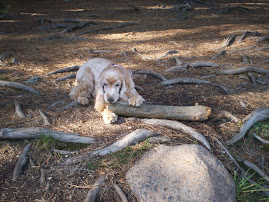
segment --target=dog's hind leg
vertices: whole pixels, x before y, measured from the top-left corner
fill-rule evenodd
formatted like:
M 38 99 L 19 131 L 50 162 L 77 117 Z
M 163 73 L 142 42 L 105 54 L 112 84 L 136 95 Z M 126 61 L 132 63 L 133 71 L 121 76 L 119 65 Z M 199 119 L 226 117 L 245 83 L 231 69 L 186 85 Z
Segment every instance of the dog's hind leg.
M 84 70 L 84 72 L 83 76 L 76 81 L 77 84 L 74 86 L 69 94 L 70 98 L 78 102 L 79 104 L 84 105 L 88 105 L 89 103 L 89 97 L 91 97 L 94 93 L 95 89 L 94 88 L 94 79 L 93 74 L 89 68 L 88 68 Z

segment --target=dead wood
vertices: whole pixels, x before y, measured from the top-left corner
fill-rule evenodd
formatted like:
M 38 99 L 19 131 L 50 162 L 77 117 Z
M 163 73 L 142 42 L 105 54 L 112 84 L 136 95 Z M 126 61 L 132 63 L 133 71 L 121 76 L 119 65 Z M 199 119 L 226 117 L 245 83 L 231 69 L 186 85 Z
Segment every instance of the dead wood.
M 223 50 L 219 52 L 210 59 L 214 60 L 221 56 L 226 54 L 226 52 L 227 51 Z
M 77 34 L 80 35 L 89 33 L 94 32 L 105 30 L 108 30 L 116 28 L 121 28 L 127 26 L 136 25 L 136 23 L 134 22 L 128 22 L 124 23 L 121 23 L 117 25 L 111 26 L 107 26 L 100 28 L 98 28 L 86 31 L 79 33 Z
M 240 132 L 237 134 L 230 140 L 225 143 L 228 145 L 230 145 L 238 141 L 243 138 L 249 129 L 256 123 L 260 121 L 263 121 L 269 119 L 269 109 L 268 107 L 266 108 L 261 108 L 257 109 L 249 114 L 248 116 L 249 118 L 244 125 L 240 128 Z
M 68 26 L 64 31 L 63 29 L 62 34 L 64 34 L 68 32 L 72 31 L 76 29 L 84 28 L 85 26 L 91 24 L 91 25 L 95 25 L 98 23 L 95 21 L 86 21 L 84 22 L 80 22 L 79 24 L 75 24 Z
M 38 95 L 40 95 L 40 93 L 36 90 L 30 87 L 23 84 L 18 83 L 16 82 L 12 82 L 0 80 L 0 86 L 10 87 L 15 88 L 21 89 L 32 93 Z
M 59 69 L 55 71 L 50 72 L 44 76 L 48 76 L 54 74 L 66 72 L 76 71 L 81 67 L 77 65 L 75 66 L 73 66 Z
M 261 36 L 261 34 L 260 33 L 256 31 L 257 32 L 252 32 L 248 31 L 246 32 L 241 36 L 237 42 L 240 43 L 242 43 L 244 39 L 245 39 L 249 36 Z
M 26 117 L 22 110 L 20 105 L 16 99 L 14 101 L 15 109 L 15 113 L 18 117 L 22 118 L 26 118 Z
M 144 90 L 141 86 L 135 85 L 135 89 L 139 91 L 144 91 Z
M 144 104 L 139 107 L 129 106 L 131 105 L 116 103 L 112 103 L 114 104 L 108 104 L 108 109 L 116 114 L 123 116 L 134 117 L 152 118 L 169 119 L 181 120 L 190 121 L 206 121 L 211 114 L 211 108 L 210 108 L 206 106 L 199 105 L 195 106 L 172 106 L 154 105 Z
M 253 170 L 257 173 L 263 178 L 269 182 L 269 178 L 262 170 L 252 163 L 246 160 L 243 160 L 244 164 Z
M 85 198 L 84 202 L 95 202 L 96 197 L 99 193 L 101 189 L 101 187 L 104 182 L 106 177 L 104 176 L 106 175 L 101 175 L 95 182 L 92 186 L 92 187 L 87 194 L 86 198 Z
M 148 74 L 156 77 L 159 78 L 164 81 L 167 80 L 163 75 L 154 71 L 150 70 L 138 70 L 140 71 L 136 71 L 135 73 L 140 74 Z
M 228 89 L 225 87 L 219 84 L 216 84 L 209 81 L 203 80 L 192 78 L 177 78 L 175 79 L 163 81 L 159 84 L 162 85 L 171 85 L 180 83 L 185 84 L 210 84 L 220 88 L 226 92 L 228 92 Z
M 50 125 L 50 123 L 48 118 L 39 108 L 39 112 L 41 116 L 44 120 L 45 125 Z
M 117 185 L 113 183 L 113 185 L 115 189 L 119 195 L 121 199 L 122 202 L 128 202 L 128 200 L 121 188 Z
M 254 50 L 253 50 L 247 52 L 255 52 L 269 49 L 269 45 L 268 47 L 265 47 Z
M 76 78 L 76 73 L 73 73 L 67 76 L 56 79 L 56 81 L 63 81 L 69 79 Z
M 162 119 L 141 119 L 141 122 L 145 124 L 147 124 L 163 126 L 171 128 L 182 131 L 190 135 L 194 138 L 199 141 L 210 151 L 211 151 L 211 149 L 210 145 L 206 139 L 203 135 L 192 128 L 177 121 L 166 120 Z
M 92 53 L 109 53 L 113 51 L 111 50 L 90 50 L 87 52 Z
M 229 157 L 232 162 L 233 162 L 237 169 L 238 170 L 241 172 L 241 176 L 243 177 L 247 177 L 247 179 L 249 182 L 257 187 L 258 187 L 262 190 L 264 190 L 268 189 L 268 186 L 262 185 L 264 186 L 261 186 L 251 179 L 251 177 L 249 177 L 249 174 L 247 174 L 238 163 L 230 153 L 220 141 L 215 137 L 213 137 L 215 141 L 216 141 Z M 268 196 L 269 196 L 269 192 L 267 191 L 263 191 L 263 193 L 264 193 Z
M 28 151 L 29 153 L 30 147 L 32 145 L 28 144 L 24 147 L 24 148 L 20 155 L 16 164 L 13 172 L 13 176 L 12 180 L 15 181 L 19 175 L 22 170 L 22 169 L 25 165 L 26 164 L 28 159 L 27 157 Z
M 230 46 L 235 42 L 236 38 L 236 36 L 234 35 L 229 36 L 226 40 L 224 40 L 220 48 L 219 49 Z
M 214 63 L 208 62 L 193 62 L 195 63 L 191 63 L 188 65 L 195 68 L 198 67 L 216 67 L 220 66 Z
M 132 48 L 132 52 L 135 53 L 140 56 L 142 60 L 147 61 L 153 59 L 151 57 L 143 56 L 136 48 Z
M 235 122 L 238 122 L 239 120 L 239 119 L 229 112 L 224 110 L 220 112 L 222 113 L 221 114 L 225 116 L 225 117 L 230 119 Z
M 57 101 L 52 104 L 47 108 L 49 109 L 54 108 L 56 105 L 63 104 L 66 102 L 62 100 L 59 101 Z
M 267 36 L 263 36 L 258 39 L 258 42 L 268 40 L 269 39 L 269 35 L 265 35 Z
M 77 103 L 76 101 L 72 101 L 64 107 L 63 110 L 66 110 L 78 104 Z
M 265 144 L 269 145 L 269 141 L 264 139 L 259 136 L 255 134 L 253 134 L 254 137 L 264 144 Z
M 43 137 L 41 136 L 43 135 L 48 136 L 63 142 L 83 143 L 87 144 L 94 143 L 95 139 L 88 137 L 79 136 L 79 135 L 74 133 L 57 131 L 49 129 L 38 127 L 33 127 L 31 128 L 4 128 L 0 129 L 0 139 L 35 139 Z
M 150 131 L 145 129 L 138 129 L 127 135 L 123 138 L 117 141 L 111 145 L 104 148 L 99 149 L 89 153 L 76 156 L 69 158 L 65 161 L 65 164 L 74 164 L 79 163 L 85 160 L 89 157 L 99 156 L 103 156 L 108 154 L 116 152 L 132 144 L 143 141 L 147 138 L 151 137 L 153 134 L 154 133 Z
M 234 69 L 230 69 L 222 71 L 221 71 L 218 73 L 216 74 L 226 74 L 230 75 L 235 74 L 239 74 L 247 72 L 255 72 L 259 73 L 268 74 L 269 72 L 269 70 L 262 68 L 251 66 L 246 66 L 246 67 Z

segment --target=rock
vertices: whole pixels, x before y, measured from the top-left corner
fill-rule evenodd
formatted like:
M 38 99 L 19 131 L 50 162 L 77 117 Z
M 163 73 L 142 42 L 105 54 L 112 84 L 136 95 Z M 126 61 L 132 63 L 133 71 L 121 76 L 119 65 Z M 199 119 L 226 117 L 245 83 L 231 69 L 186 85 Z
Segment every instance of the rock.
M 235 184 L 232 178 L 226 169 L 220 161 L 203 147 L 198 145 L 182 145 L 173 147 L 169 146 L 160 145 L 144 155 L 140 161 L 128 171 L 126 177 L 132 191 L 138 197 L 139 201 L 198 201 L 236 201 L 235 192 Z

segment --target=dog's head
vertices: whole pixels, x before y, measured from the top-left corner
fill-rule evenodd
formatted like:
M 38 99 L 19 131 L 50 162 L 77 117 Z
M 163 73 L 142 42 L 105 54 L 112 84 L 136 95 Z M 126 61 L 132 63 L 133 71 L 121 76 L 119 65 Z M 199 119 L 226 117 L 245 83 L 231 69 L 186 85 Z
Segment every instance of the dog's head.
M 128 85 L 126 81 L 126 77 L 130 76 L 128 71 L 123 68 L 124 67 L 112 65 L 108 67 L 102 72 L 102 73 L 99 80 L 99 90 L 103 92 L 103 97 L 106 103 L 113 103 L 117 102 L 120 98 L 124 91 L 126 91 L 126 85 Z

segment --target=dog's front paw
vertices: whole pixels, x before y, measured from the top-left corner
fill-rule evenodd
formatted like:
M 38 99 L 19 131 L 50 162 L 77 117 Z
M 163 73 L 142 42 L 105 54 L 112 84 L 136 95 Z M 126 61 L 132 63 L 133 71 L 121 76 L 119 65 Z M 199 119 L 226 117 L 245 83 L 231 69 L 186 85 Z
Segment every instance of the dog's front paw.
M 117 121 L 118 117 L 115 113 L 111 112 L 105 112 L 107 113 L 103 113 L 103 119 L 105 124 L 111 124 Z
M 129 105 L 136 106 L 137 107 L 142 105 L 143 103 L 143 101 L 145 101 L 143 97 L 140 95 L 136 96 L 134 96 L 130 98 L 129 99 Z
M 82 105 L 89 105 L 89 99 L 86 97 L 79 96 L 78 98 L 77 96 L 77 102 Z

